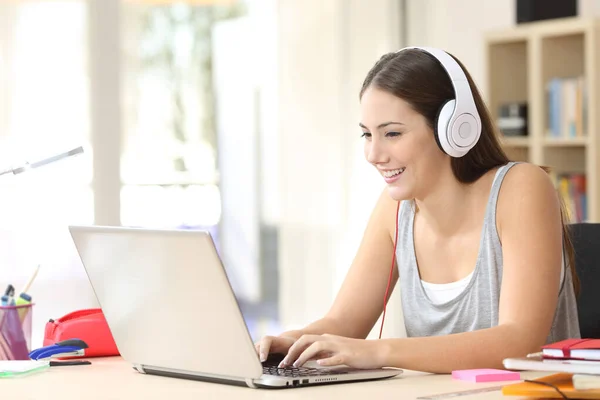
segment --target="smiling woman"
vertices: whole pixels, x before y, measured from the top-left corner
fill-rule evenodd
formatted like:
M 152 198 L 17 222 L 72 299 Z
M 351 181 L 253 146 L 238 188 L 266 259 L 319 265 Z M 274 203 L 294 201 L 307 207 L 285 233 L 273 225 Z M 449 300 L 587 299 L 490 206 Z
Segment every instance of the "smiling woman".
M 545 343 L 580 336 L 575 298 L 576 278 L 569 238 L 565 228 L 561 203 L 550 178 L 542 168 L 529 164 L 511 162 L 502 150 L 487 110 L 470 76 L 458 60 L 440 49 L 408 48 L 383 56 L 368 73 L 360 93 L 365 159 L 378 170 L 387 184 L 373 212 L 354 260 L 334 304 L 325 316 L 302 329 L 286 332 L 276 337 L 265 336 L 256 346 L 263 359 L 270 352 L 287 353 L 281 365 L 301 365 L 314 357 L 323 365 L 343 364 L 359 368 L 396 367 L 433 372 L 448 372 L 458 369 L 501 367 L 503 359 L 536 351 Z M 387 304 L 387 295 L 397 282 L 400 286 L 407 338 L 365 340 Z

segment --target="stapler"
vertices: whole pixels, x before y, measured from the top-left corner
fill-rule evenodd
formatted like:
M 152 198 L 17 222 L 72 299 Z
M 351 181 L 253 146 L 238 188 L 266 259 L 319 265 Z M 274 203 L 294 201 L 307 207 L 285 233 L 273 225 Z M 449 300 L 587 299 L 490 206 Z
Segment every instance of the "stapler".
M 34 350 L 29 353 L 30 360 L 48 360 L 56 358 L 79 356 L 85 356 L 85 349 L 89 347 L 83 340 L 77 339 L 70 339 L 58 342 L 51 345 L 42 347 Z

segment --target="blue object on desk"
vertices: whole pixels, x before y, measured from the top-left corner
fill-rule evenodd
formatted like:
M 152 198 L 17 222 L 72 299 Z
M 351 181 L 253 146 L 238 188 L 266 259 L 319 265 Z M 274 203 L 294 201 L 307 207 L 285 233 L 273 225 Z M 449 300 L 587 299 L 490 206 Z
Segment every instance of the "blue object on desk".
M 89 347 L 83 340 L 77 339 L 70 339 L 64 341 L 58 342 L 52 345 L 47 346 L 31 351 L 29 354 L 30 359 L 35 360 L 44 360 L 52 358 L 56 358 L 78 356 L 85 356 L 85 349 Z

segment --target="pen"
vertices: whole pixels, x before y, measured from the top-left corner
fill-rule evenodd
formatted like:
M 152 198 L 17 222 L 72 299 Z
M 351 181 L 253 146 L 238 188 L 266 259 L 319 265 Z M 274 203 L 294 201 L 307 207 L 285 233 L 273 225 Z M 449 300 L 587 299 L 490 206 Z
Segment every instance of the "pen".
M 6 289 L 4 294 L 7 296 L 14 296 L 15 290 L 14 286 L 11 284 L 9 284 Z
M 67 366 L 86 365 L 91 365 L 91 361 L 82 360 L 84 361 L 50 361 L 49 363 L 50 367 L 57 366 Z

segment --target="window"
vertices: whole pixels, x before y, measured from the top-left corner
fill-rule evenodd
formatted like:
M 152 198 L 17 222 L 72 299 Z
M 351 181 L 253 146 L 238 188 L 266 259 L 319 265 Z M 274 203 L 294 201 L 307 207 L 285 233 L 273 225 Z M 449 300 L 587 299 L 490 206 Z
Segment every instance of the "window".
M 216 137 L 212 67 L 212 28 L 217 21 L 238 16 L 244 13 L 243 3 L 227 2 L 231 5 L 195 6 L 182 3 L 155 5 L 124 3 L 124 30 L 125 54 L 124 77 L 125 132 L 122 164 L 121 221 L 123 225 L 204 228 L 211 228 L 216 236 L 221 214 L 221 204 L 217 163 Z
M 20 276 L 29 274 L 34 264 L 43 263 L 58 274 L 77 274 L 66 225 L 93 222 L 93 199 L 91 187 L 92 169 L 92 156 L 88 143 L 88 90 L 86 58 L 86 9 L 84 1 L 43 1 L 43 2 L 0 3 L 1 30 L 0 43 L 0 153 L 1 169 L 28 161 L 34 161 L 63 152 L 83 144 L 88 150 L 85 155 L 72 158 L 15 176 L 7 175 L 0 176 L 0 200 L 1 240 L 2 268 Z
M 277 312 L 276 295 L 273 286 L 277 284 L 276 263 L 276 228 L 264 225 L 260 215 L 260 138 L 258 114 L 261 90 L 252 56 L 263 44 L 249 39 L 256 27 L 252 25 L 248 3 L 240 1 L 213 1 L 211 5 L 195 5 L 191 2 L 166 2 L 159 4 L 123 1 L 124 92 L 123 97 L 125 127 L 121 168 L 121 224 L 128 226 L 198 229 L 208 229 L 212 234 L 247 322 L 254 336 L 259 336 L 262 323 L 258 323 L 261 314 L 274 318 Z

